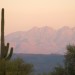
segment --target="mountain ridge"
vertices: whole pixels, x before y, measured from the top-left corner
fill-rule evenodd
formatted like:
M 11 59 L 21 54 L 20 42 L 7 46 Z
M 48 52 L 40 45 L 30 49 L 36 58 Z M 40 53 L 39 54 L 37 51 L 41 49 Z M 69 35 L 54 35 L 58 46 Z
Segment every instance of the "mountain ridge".
M 34 54 L 64 54 L 66 51 L 66 45 L 71 44 L 75 44 L 74 40 L 75 41 L 74 37 L 75 39 L 75 28 L 71 28 L 66 26 L 61 28 L 57 30 L 54 29 L 50 27 L 44 26 L 46 27 L 40 27 L 42 28 L 35 27 L 31 29 L 28 31 L 23 31 L 12 33 L 6 36 L 6 42 L 10 42 L 12 47 L 13 45 L 15 49 L 15 51 L 13 52 L 17 53 L 15 52 L 19 53 Z

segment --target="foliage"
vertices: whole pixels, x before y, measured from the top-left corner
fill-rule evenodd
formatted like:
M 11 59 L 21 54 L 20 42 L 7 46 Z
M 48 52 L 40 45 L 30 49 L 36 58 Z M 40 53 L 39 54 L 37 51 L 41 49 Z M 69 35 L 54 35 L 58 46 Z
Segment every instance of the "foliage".
M 31 64 L 26 63 L 21 59 L 16 59 L 8 61 L 7 61 L 3 59 L 3 61 L 1 58 L 0 63 L 0 75 L 4 75 L 2 74 L 4 71 L 5 69 L 6 75 L 30 75 L 28 74 L 32 73 L 33 69 L 33 65 Z
M 66 73 L 64 67 L 60 66 L 56 66 L 58 67 L 55 67 L 54 71 L 49 74 L 51 75 L 65 75 Z
M 73 45 L 68 45 L 67 48 L 67 52 L 65 56 L 65 67 L 68 75 L 75 75 L 75 46 Z

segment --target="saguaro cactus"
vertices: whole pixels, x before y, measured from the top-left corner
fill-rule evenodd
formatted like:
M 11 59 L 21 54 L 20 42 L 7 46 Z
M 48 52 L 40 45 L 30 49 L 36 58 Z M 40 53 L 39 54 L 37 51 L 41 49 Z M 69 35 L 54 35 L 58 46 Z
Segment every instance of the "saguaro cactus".
M 9 53 L 9 44 L 8 42 L 6 46 L 5 46 L 4 33 L 4 8 L 2 8 L 1 15 L 1 59 L 10 59 L 13 53 L 13 48 L 12 46 Z

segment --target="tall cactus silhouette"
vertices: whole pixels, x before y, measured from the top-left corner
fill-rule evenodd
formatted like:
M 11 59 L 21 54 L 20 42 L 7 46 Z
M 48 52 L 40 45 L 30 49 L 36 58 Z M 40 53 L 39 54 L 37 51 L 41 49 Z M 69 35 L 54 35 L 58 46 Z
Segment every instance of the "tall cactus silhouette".
M 9 44 L 8 42 L 6 46 L 5 44 L 4 35 L 4 8 L 2 8 L 1 13 L 1 59 L 6 59 L 7 60 L 8 58 L 8 61 L 11 57 L 13 53 L 13 48 L 12 46 L 9 53 Z

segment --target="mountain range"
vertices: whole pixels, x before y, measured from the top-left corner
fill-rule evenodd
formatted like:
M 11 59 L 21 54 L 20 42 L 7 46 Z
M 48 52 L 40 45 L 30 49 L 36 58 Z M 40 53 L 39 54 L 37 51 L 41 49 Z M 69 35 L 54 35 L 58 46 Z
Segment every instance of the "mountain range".
M 57 30 L 54 29 L 46 26 L 44 27 L 40 27 L 42 28 L 35 27 L 27 31 L 21 31 L 15 32 L 10 34 L 5 37 L 6 42 L 10 42 L 11 46 L 15 47 L 14 48 L 14 53 L 18 53 L 33 54 L 64 54 L 66 51 L 66 46 L 70 44 L 75 44 L 75 30 L 74 26 L 73 28 L 66 27 L 66 26 L 61 28 Z

